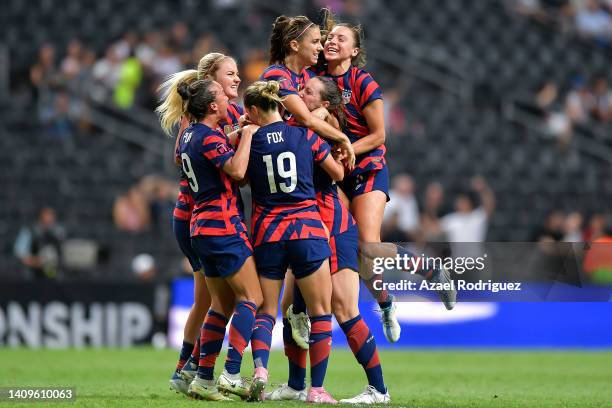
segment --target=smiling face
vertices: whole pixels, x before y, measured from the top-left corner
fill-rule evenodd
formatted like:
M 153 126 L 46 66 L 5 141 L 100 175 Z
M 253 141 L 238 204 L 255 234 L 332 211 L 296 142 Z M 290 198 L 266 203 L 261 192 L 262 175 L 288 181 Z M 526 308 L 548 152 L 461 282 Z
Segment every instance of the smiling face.
M 355 46 L 355 39 L 353 31 L 349 28 L 344 26 L 335 26 L 329 33 L 325 42 L 324 51 L 325 59 L 329 62 L 341 62 L 346 60 L 350 60 L 358 55 L 360 49 Z
M 220 84 L 228 98 L 233 99 L 238 97 L 238 87 L 241 82 L 238 73 L 237 63 L 231 58 L 227 58 L 220 63 L 214 75 L 214 80 Z
M 309 78 L 304 87 L 300 92 L 300 96 L 309 110 L 312 111 L 322 106 L 321 96 L 323 89 L 323 85 L 317 77 Z
M 293 40 L 291 46 L 293 50 L 297 52 L 299 58 L 305 66 L 315 65 L 317 63 L 319 54 L 323 48 L 321 44 L 321 36 L 319 27 L 314 24 L 311 28 L 307 29 L 305 33 L 301 35 L 298 40 Z
M 217 82 L 214 82 L 209 89 L 215 94 L 215 99 L 212 103 L 216 105 L 216 112 L 219 118 L 223 118 L 227 116 L 227 112 L 229 101 L 229 99 L 224 90 L 221 84 Z

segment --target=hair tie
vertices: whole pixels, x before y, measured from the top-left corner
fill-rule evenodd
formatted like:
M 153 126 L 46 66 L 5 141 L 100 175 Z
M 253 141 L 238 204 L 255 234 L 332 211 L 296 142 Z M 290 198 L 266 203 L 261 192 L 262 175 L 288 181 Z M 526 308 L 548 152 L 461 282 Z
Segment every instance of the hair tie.
M 296 40 L 300 38 L 312 25 L 313 25 L 315 24 L 311 22 L 311 23 L 307 25 L 305 29 L 296 37 Z

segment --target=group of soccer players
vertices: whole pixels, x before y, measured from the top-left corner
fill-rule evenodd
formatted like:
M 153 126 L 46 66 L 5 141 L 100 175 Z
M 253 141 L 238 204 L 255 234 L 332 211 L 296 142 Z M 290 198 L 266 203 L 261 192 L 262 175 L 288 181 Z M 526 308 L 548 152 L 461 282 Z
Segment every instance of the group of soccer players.
M 245 90 L 243 108 L 229 100 L 237 98 L 240 80 L 235 59 L 215 52 L 202 57 L 197 69 L 176 73 L 163 84 L 164 100 L 158 109 L 162 126 L 169 134 L 177 124 L 180 128 L 175 147 L 176 159 L 183 172 L 174 217 L 175 237 L 194 269 L 195 300 L 185 326 L 183 346 L 170 384 L 173 389 L 204 400 L 226 400 L 228 392 L 249 400 L 299 400 L 317 403 L 337 403 L 323 387 L 331 347 L 332 313 L 336 318 L 369 382 L 361 394 L 339 402 L 359 404 L 389 403 L 375 341 L 358 310 L 359 280 L 359 251 L 368 259 L 367 243 L 379 243 L 383 213 L 388 197 L 388 173 L 385 157 L 382 91 L 363 67 L 365 59 L 360 28 L 338 22 L 327 12 L 322 29 L 304 16 L 276 18 L 270 38 L 270 66 Z M 283 283 L 282 311 L 285 354 L 289 361 L 289 382 L 266 393 L 272 333 Z M 391 342 L 397 342 L 401 329 L 394 315 L 393 297 L 385 291 L 372 291 L 381 307 L 385 337 Z M 240 183 L 250 183 L 253 201 L 251 231 L 247 231 L 239 188 Z M 230 320 L 228 355 L 221 375 L 215 380 L 214 368 Z M 240 376 L 243 352 L 250 342 L 255 370 L 251 379 Z M 445 270 L 416 271 L 428 280 L 443 281 L 450 279 Z M 455 293 L 442 292 L 441 297 L 448 309 L 455 305 Z M 306 358 L 310 354 L 310 388 L 306 387 Z M 394 256 L 401 248 L 383 248 L 384 256 Z

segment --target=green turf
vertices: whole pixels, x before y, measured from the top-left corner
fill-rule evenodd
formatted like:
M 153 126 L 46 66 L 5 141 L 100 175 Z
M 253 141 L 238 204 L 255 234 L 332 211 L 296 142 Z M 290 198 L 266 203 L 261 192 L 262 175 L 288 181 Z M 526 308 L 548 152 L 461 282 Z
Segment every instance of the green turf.
M 524 352 L 410 351 L 406 352 L 382 352 L 381 356 L 386 380 L 395 406 L 412 407 L 612 407 L 612 352 Z M 168 380 L 177 356 L 176 352 L 168 350 L 160 351 L 150 349 L 61 351 L 10 349 L 0 349 L 0 386 L 76 386 L 77 403 L 70 403 L 0 404 L 0 406 L 69 407 L 194 407 L 212 403 L 192 400 L 168 390 Z M 361 391 L 365 383 L 364 375 L 350 352 L 335 349 L 331 358 L 325 386 L 336 398 L 349 397 Z M 276 383 L 285 382 L 286 364 L 280 351 L 271 356 L 271 381 Z M 298 406 L 302 403 L 270 403 L 277 406 Z M 223 406 L 247 405 L 239 402 L 223 402 Z

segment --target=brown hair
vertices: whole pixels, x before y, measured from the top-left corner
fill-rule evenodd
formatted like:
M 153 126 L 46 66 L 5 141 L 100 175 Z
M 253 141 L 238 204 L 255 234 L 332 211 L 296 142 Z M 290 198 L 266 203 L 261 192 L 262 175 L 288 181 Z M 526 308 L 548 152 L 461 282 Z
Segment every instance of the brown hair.
M 350 29 L 353 35 L 354 47 L 359 48 L 358 54 L 351 60 L 352 64 L 362 69 L 366 64 L 366 52 L 364 44 L 364 30 L 361 24 L 355 25 L 338 21 L 336 16 L 327 7 L 321 10 L 323 14 L 322 33 L 323 42 L 325 42 L 329 33 L 331 32 L 334 27 L 341 26 Z
M 318 27 L 314 23 L 305 16 L 288 17 L 284 15 L 277 17 L 272 27 L 272 32 L 270 36 L 269 64 L 282 63 L 291 51 L 289 43 L 294 40 L 299 40 L 307 30 L 313 27 Z
M 314 77 L 322 83 L 323 88 L 320 94 L 321 100 L 329 102 L 329 106 L 327 109 L 331 114 L 337 118 L 341 128 L 346 127 L 347 119 L 344 110 L 344 104 L 341 91 L 337 84 L 330 78 L 326 77 Z
M 210 104 L 214 102 L 217 95 L 209 89 L 214 82 L 212 79 L 198 79 L 191 83 L 183 82 L 179 83 L 176 90 L 183 102 L 182 105 L 182 115 L 188 116 L 192 119 L 198 121 L 205 117 L 209 112 Z
M 213 77 L 218 70 L 221 63 L 228 59 L 232 59 L 232 57 L 219 53 L 209 53 L 200 59 L 197 70 L 192 69 L 179 72 L 171 75 L 159 86 L 158 90 L 163 92 L 162 99 L 162 103 L 155 109 L 160 118 L 160 123 L 162 128 L 166 134 L 171 135 L 173 127 L 179 123 L 184 112 L 183 106 L 184 100 L 178 92 L 178 88 L 179 84 L 184 83 L 188 85 L 198 80 Z

